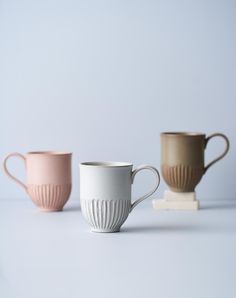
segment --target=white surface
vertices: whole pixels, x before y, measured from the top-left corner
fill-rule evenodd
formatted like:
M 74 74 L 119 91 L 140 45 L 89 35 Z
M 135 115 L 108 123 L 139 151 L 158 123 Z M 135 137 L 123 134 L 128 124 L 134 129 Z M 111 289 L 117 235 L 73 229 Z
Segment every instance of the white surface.
M 167 211 L 156 212 L 152 208 L 150 201 L 137 207 L 125 223 L 120 233 L 108 234 L 91 233 L 88 226 L 83 219 L 77 203 L 71 201 L 62 213 L 40 213 L 30 201 L 25 199 L 9 200 L 5 199 L 0 201 L 0 298 L 39 298 L 46 297 L 66 298 L 89 297 L 104 298 L 160 297 L 169 298 L 209 298 L 236 297 L 236 201 L 201 201 L 202 208 L 199 212 Z

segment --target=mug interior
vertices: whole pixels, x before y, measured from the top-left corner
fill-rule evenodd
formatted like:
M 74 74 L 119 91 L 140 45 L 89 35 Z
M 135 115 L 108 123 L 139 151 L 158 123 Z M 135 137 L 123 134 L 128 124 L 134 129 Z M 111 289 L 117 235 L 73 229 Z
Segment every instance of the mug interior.
M 108 162 L 104 161 L 99 162 L 95 161 L 91 161 L 93 162 L 84 162 L 79 164 L 83 166 L 84 166 L 107 167 L 125 167 L 132 166 L 132 164 L 127 162 L 120 162 L 106 161 Z

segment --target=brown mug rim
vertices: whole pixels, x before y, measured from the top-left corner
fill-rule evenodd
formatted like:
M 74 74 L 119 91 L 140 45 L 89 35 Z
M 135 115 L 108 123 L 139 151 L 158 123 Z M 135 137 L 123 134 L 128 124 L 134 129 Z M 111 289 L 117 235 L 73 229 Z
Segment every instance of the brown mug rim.
M 174 137 L 172 136 L 179 137 L 205 137 L 206 135 L 206 134 L 199 132 L 187 132 L 181 131 L 183 132 L 179 131 L 173 131 L 169 132 L 163 132 L 162 131 L 161 136 L 170 136 Z

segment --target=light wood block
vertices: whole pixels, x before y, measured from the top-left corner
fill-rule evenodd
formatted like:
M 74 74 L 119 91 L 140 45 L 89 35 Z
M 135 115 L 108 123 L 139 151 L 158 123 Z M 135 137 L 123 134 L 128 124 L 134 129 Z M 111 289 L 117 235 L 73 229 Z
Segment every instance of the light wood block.
M 187 192 L 183 193 L 175 192 L 169 190 L 165 190 L 164 195 L 164 199 L 167 201 L 175 201 L 173 202 L 180 201 L 195 201 L 196 199 L 196 193 L 194 192 Z
M 162 199 L 155 199 L 152 201 L 153 207 L 156 210 L 198 210 L 199 208 L 199 202 L 196 198 L 196 194 L 195 192 L 183 193 L 178 193 L 168 190 L 167 189 L 164 193 L 164 198 Z

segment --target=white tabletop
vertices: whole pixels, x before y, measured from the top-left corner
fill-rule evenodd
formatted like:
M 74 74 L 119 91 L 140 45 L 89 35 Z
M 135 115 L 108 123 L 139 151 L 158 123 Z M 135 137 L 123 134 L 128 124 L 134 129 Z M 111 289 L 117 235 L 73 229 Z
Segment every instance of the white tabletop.
M 201 201 L 202 208 L 200 211 L 153 211 L 150 201 L 138 206 L 130 215 L 120 233 L 108 234 L 91 233 L 87 224 L 83 219 L 77 202 L 72 200 L 68 203 L 63 212 L 51 213 L 45 213 L 38 211 L 34 205 L 25 199 L 15 200 L 0 200 L 0 298 L 40 298 L 45 297 L 62 298 L 88 298 L 93 297 L 100 298 L 139 298 L 154 297 L 173 298 L 178 297 L 205 298 L 236 298 L 236 201 Z

